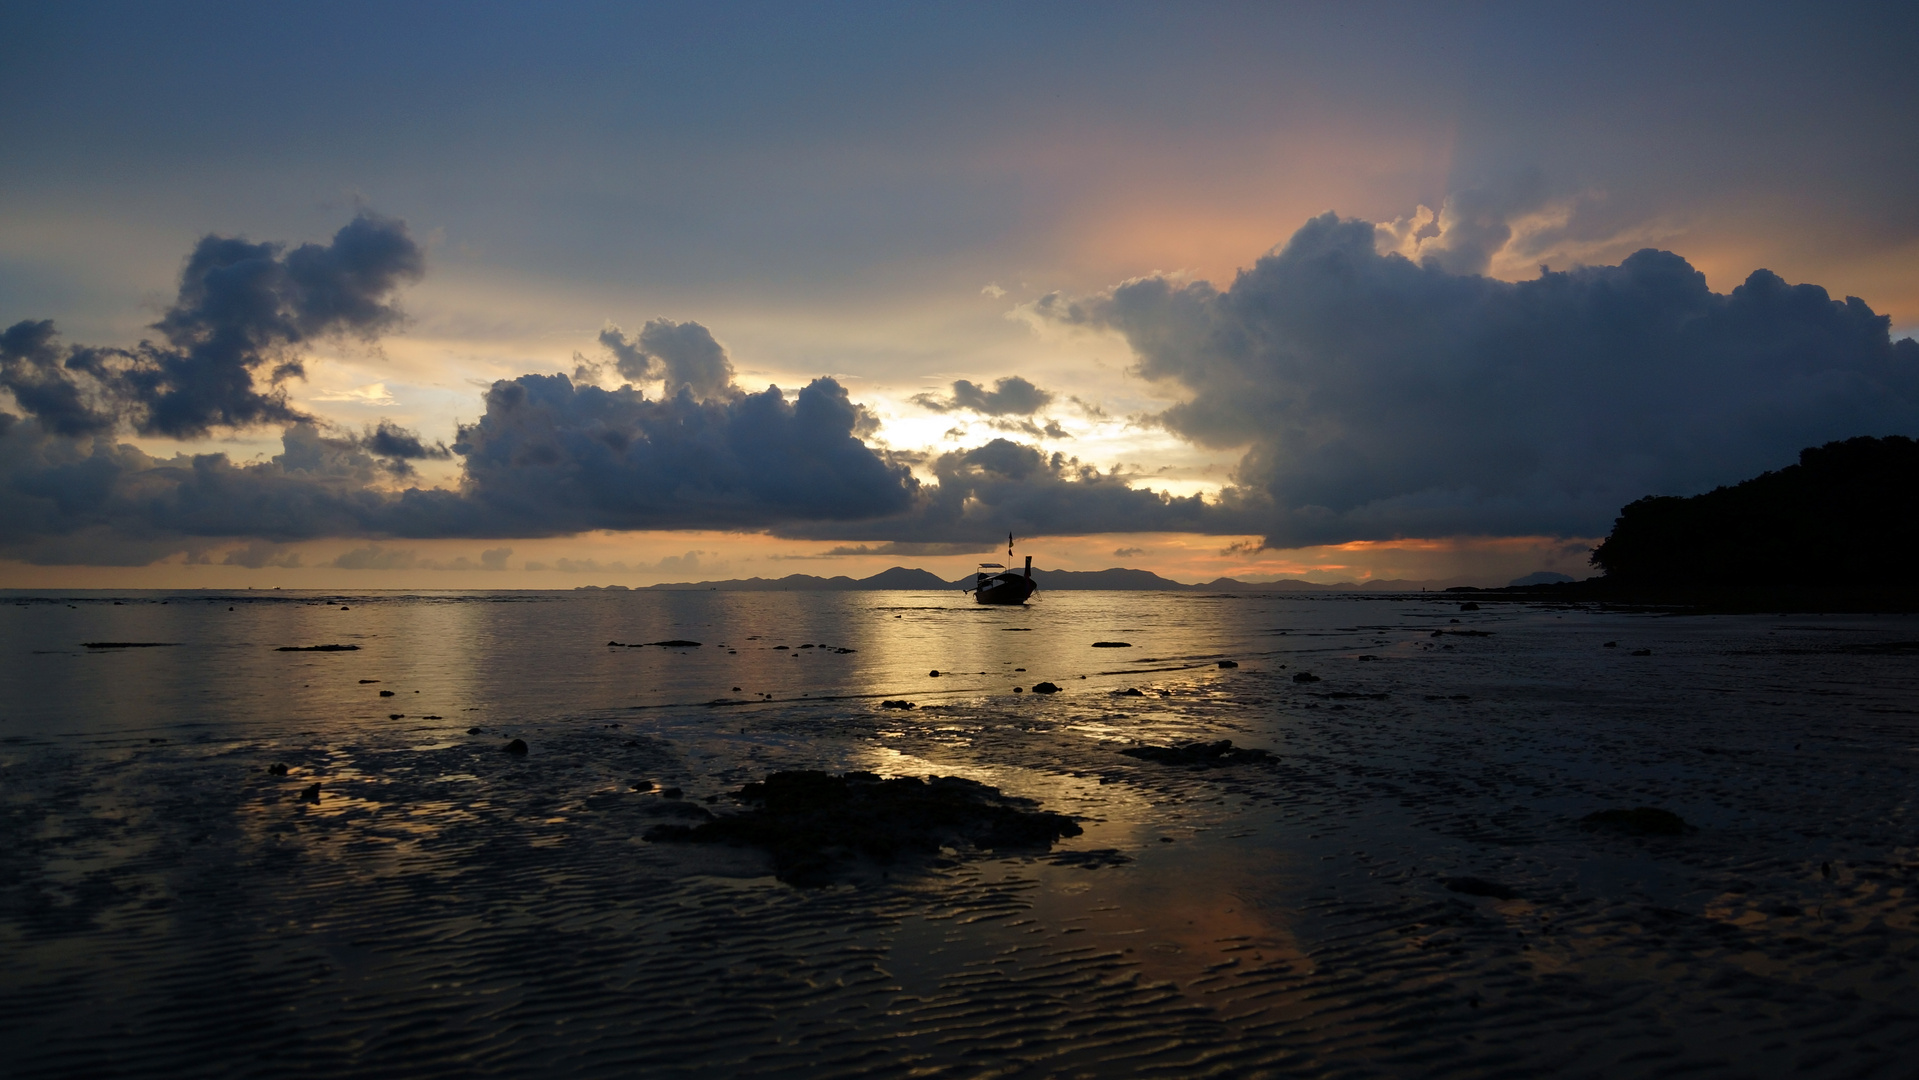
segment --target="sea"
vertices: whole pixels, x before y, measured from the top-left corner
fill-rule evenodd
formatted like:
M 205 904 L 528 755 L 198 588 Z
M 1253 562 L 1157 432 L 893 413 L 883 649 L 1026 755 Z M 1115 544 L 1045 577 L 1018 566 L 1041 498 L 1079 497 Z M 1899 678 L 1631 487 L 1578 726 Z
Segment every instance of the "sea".
M 1043 592 L 1025 607 L 984 607 L 954 592 L 134 592 L 0 591 L 0 1074 L 17 1077 L 338 1077 L 1911 1076 L 1919 1053 L 1919 617 L 1890 615 L 1732 615 L 1408 594 Z M 1050 845 L 980 851 L 960 843 L 886 863 L 847 854 L 825 882 L 783 882 L 763 850 L 649 840 L 659 825 L 743 812 L 742 787 L 788 770 L 964 777 L 1075 820 L 1081 831 Z M 1267 756 L 1158 760 L 1121 751 L 1225 742 Z

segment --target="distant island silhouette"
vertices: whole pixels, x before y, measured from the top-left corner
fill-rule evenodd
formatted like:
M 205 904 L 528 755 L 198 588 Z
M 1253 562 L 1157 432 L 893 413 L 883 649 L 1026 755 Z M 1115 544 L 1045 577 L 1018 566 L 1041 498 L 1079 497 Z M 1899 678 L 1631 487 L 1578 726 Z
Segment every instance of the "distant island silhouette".
M 1798 463 L 1693 497 L 1648 496 L 1623 507 L 1611 533 L 1595 548 L 1590 561 L 1604 576 L 1571 583 L 1516 586 L 1501 590 L 1453 590 L 1610 601 L 1690 604 L 1730 610 L 1919 610 L 1919 442 L 1904 436 L 1851 438 L 1801 450 Z
M 1145 570 L 1115 567 L 1097 571 L 1033 570 L 1033 575 L 1042 591 L 1107 591 L 1252 592 L 1387 592 L 1441 590 L 1454 585 L 1456 580 L 1416 581 L 1399 579 L 1325 584 L 1293 579 L 1249 583 L 1225 576 L 1200 584 L 1182 583 Z M 633 589 L 623 586 L 578 586 L 575 591 L 777 591 L 958 590 L 974 583 L 972 574 L 950 581 L 923 569 L 895 567 L 865 578 L 795 574 L 777 578 L 754 578 L 659 584 Z

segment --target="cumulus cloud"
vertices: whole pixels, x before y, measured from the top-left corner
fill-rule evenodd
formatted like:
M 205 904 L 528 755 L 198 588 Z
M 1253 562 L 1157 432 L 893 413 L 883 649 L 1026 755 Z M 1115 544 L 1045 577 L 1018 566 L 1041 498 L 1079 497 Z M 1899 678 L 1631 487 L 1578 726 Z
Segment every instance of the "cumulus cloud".
M 125 348 L 61 346 L 51 321 L 20 321 L 0 335 L 0 382 L 23 411 L 56 433 L 71 436 L 107 432 L 127 425 L 144 434 L 183 438 L 203 436 L 212 430 L 306 419 L 288 404 L 283 382 L 303 375 L 302 347 L 316 339 L 344 334 L 370 340 L 398 324 L 403 316 L 390 300 L 400 286 L 423 275 L 424 257 L 401 222 L 364 213 L 339 230 L 328 245 L 304 244 L 289 250 L 280 244 L 209 235 L 203 238 L 185 262 L 174 302 L 151 328 L 165 340 Z
M 852 520 L 897 512 L 911 505 L 918 485 L 905 466 L 893 464 L 854 435 L 863 412 L 833 379 L 815 379 L 789 403 L 778 388 L 716 400 L 695 400 L 689 392 L 658 402 L 634 390 L 575 386 L 565 375 L 529 375 L 492 385 L 481 420 L 462 429 L 453 449 L 465 457 L 464 497 L 513 535 L 552 534 L 590 529 L 763 528 L 788 520 Z
M 694 321 L 678 323 L 665 319 L 654 319 L 646 323 L 637 337 L 630 340 L 618 326 L 608 326 L 599 336 L 600 343 L 613 354 L 618 372 L 635 383 L 663 378 L 665 395 L 670 398 L 684 392 L 698 402 L 738 394 L 733 382 L 735 372 L 724 349 L 704 326 Z
M 1010 531 L 1023 536 L 1132 531 L 1209 530 L 1226 527 L 1218 512 L 1197 496 L 1178 498 L 1131 486 L 1130 479 L 1116 471 L 1103 471 L 1072 458 L 1001 438 L 981 446 L 940 454 L 929 464 L 937 482 L 924 488 L 915 504 L 905 513 L 824 527 L 807 522 L 781 527 L 782 534 L 896 542 L 993 543 Z
M 1052 402 L 1055 396 L 1020 376 L 1009 376 L 996 381 L 990 391 L 965 379 L 953 382 L 951 396 L 943 398 L 935 394 L 923 393 L 911 398 L 915 403 L 936 412 L 967 410 L 990 416 L 1031 416 Z
M 1919 343 L 1890 341 L 1889 322 L 1856 297 L 1837 301 L 1816 285 L 1792 285 L 1761 269 L 1728 294 L 1713 294 L 1701 274 L 1677 255 L 1647 248 L 1613 266 L 1584 267 L 1513 284 L 1470 274 L 1490 240 L 1461 244 L 1419 262 L 1379 248 L 1376 226 L 1327 214 L 1306 223 L 1281 250 L 1241 272 L 1229 289 L 1150 276 L 1087 299 L 1045 296 L 1028 310 L 1043 320 L 1116 330 L 1133 346 L 1140 376 L 1181 387 L 1190 397 L 1157 417 L 1166 428 L 1203 446 L 1247 448 L 1220 516 L 1258 520 L 1272 546 L 1459 534 L 1598 535 L 1622 505 L 1648 493 L 1694 493 L 1777 466 L 1803 447 L 1853 435 L 1919 431 Z

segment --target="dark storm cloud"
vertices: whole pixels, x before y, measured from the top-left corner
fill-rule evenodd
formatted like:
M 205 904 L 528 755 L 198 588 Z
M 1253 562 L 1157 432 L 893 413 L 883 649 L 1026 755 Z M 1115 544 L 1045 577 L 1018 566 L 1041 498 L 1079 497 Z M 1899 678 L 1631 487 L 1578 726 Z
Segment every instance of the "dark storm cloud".
M 958 380 L 952 384 L 952 396 L 945 398 L 929 393 L 917 394 L 912 400 L 921 406 L 937 412 L 968 410 L 991 416 L 1030 416 L 1051 403 L 1055 396 L 1020 376 L 1009 376 L 996 381 L 991 391 L 968 380 Z
M 683 391 L 700 401 L 737 392 L 733 386 L 734 369 L 724 350 L 704 326 L 696 322 L 676 323 L 663 318 L 647 321 L 637 338 L 631 340 L 616 326 L 608 326 L 599 336 L 600 343 L 614 354 L 617 371 L 632 382 L 663 378 L 665 395 L 672 398 Z
M 1511 283 L 1449 271 L 1446 259 L 1412 260 L 1378 253 L 1375 226 L 1325 215 L 1308 223 L 1279 251 L 1242 272 L 1227 291 L 1152 276 L 1085 301 L 1049 296 L 1033 305 L 1041 318 L 1120 331 L 1136 351 L 1141 376 L 1182 386 L 1191 397 L 1158 418 L 1173 432 L 1210 447 L 1248 446 L 1227 502 L 1264 519 L 1269 544 L 1286 546 L 1375 538 L 1468 534 L 1597 535 L 1623 504 L 1648 493 L 1691 494 L 1789 462 L 1800 448 L 1847 436 L 1919 432 L 1919 343 L 1890 340 L 1888 320 L 1854 297 L 1838 302 L 1816 285 L 1792 285 L 1761 269 L 1727 295 L 1714 294 L 1684 258 L 1644 249 L 1616 266 L 1587 267 Z
M 1130 531 L 1231 530 L 1238 521 L 1196 497 L 1178 498 L 1131 486 L 1129 477 L 1099 470 L 1060 453 L 1047 454 L 1037 448 L 996 438 L 982 446 L 941 454 L 930 463 L 937 483 L 925 488 L 909 512 L 861 522 L 825 526 L 793 524 L 774 530 L 783 535 L 900 542 L 993 543 L 1010 531 L 1020 535 L 1056 535 Z
M 364 212 L 338 231 L 328 245 L 306 244 L 295 247 L 208 235 L 199 242 L 183 268 L 175 301 L 152 327 L 165 342 L 143 341 L 131 349 L 61 346 L 50 321 L 19 322 L 0 335 L 0 381 L 23 410 L 57 433 L 72 435 L 109 431 L 125 423 L 144 434 L 183 438 L 203 436 L 213 429 L 301 421 L 280 384 L 302 374 L 301 348 L 316 339 L 340 334 L 371 340 L 403 319 L 390 299 L 402 284 L 421 278 L 424 256 L 400 222 Z
M 414 471 L 410 463 L 415 460 L 445 460 L 452 457 L 452 451 L 441 442 L 428 447 L 418 434 L 401 427 L 389 420 L 382 419 L 376 427 L 369 429 L 359 442 L 369 453 L 385 462 L 388 471 L 401 476 L 411 475 Z
M 788 402 L 778 388 L 702 401 L 687 391 L 665 400 L 649 400 L 636 390 L 576 386 L 563 375 L 530 375 L 493 384 L 481 420 L 463 429 L 453 449 L 465 456 L 465 496 L 508 528 L 550 533 L 602 528 L 763 527 L 784 520 L 851 520 L 895 513 L 912 504 L 917 485 L 907 469 L 889 462 L 855 436 L 863 412 L 832 379 L 816 379 Z

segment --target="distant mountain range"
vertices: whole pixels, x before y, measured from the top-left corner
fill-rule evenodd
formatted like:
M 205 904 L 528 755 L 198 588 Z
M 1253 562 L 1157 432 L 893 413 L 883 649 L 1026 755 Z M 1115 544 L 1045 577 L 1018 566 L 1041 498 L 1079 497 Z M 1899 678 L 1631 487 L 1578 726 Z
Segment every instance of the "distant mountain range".
M 1458 580 L 1415 581 L 1399 579 L 1358 583 L 1323 584 L 1294 579 L 1265 582 L 1246 582 L 1225 576 L 1202 584 L 1184 584 L 1141 569 L 1111 568 L 1098 571 L 1033 570 L 1033 577 L 1042 590 L 1063 591 L 1116 590 L 1202 592 L 1386 592 L 1440 590 L 1465 583 Z M 771 591 L 956 590 L 972 585 L 973 574 L 950 582 L 922 569 L 894 567 L 860 580 L 845 576 L 823 577 L 798 573 L 778 578 L 754 578 L 682 583 L 664 583 L 646 587 L 651 590 L 706 591 Z M 583 585 L 582 590 L 595 590 L 601 587 Z M 611 586 L 613 591 L 626 591 L 620 586 Z

